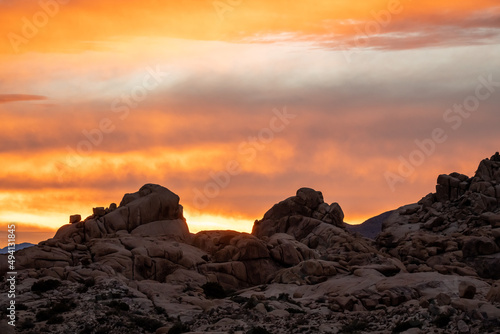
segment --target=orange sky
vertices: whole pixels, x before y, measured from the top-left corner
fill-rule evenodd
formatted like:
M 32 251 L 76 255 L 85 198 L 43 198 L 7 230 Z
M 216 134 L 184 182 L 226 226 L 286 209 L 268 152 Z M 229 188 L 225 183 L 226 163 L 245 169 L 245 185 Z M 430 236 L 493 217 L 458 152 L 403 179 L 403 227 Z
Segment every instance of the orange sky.
M 160 183 L 180 195 L 192 231 L 219 228 L 250 231 L 254 220 L 261 218 L 267 209 L 305 185 L 322 191 L 327 202 L 340 202 L 348 222 L 358 223 L 371 216 L 416 201 L 433 190 L 437 174 L 457 171 L 472 175 L 479 161 L 498 150 L 500 88 L 493 83 L 500 81 L 500 7 L 497 1 L 320 1 L 119 1 L 25 1 L 0 3 L 0 161 L 0 224 L 18 223 L 19 242 L 45 240 L 74 213 L 89 215 L 93 206 L 106 206 L 146 183 Z M 447 139 L 432 146 L 432 151 L 407 174 L 401 177 L 401 159 L 419 158 L 417 141 L 428 143 L 434 129 L 441 128 Z M 487 98 L 465 116 L 446 110 L 474 95 L 482 79 L 493 81 Z M 235 163 L 240 168 L 228 178 L 226 173 Z M 398 182 L 388 182 L 388 175 L 399 175 Z

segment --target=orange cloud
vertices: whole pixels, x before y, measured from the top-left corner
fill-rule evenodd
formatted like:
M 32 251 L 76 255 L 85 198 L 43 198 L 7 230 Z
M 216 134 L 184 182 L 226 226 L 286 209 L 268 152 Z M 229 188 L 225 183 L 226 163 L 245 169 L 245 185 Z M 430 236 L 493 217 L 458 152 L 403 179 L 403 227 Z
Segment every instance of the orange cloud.
M 426 1 L 412 2 L 408 0 L 376 0 L 360 2 L 336 1 L 273 1 L 245 1 L 232 5 L 224 1 L 161 1 L 146 0 L 139 3 L 110 1 L 103 3 L 84 1 L 72 1 L 67 3 L 57 0 L 35 2 L 24 0 L 6 5 L 0 16 L 5 37 L 0 45 L 0 53 L 22 53 L 31 51 L 50 52 L 77 52 L 82 50 L 107 49 L 105 42 L 142 36 L 168 37 L 199 40 L 216 40 L 220 41 L 235 40 L 250 37 L 292 33 L 297 36 L 335 36 L 356 36 L 355 26 L 378 20 L 379 12 L 392 10 L 390 21 L 394 28 L 399 25 L 410 23 L 412 27 L 407 31 L 420 32 L 423 24 L 429 26 L 445 24 L 461 21 L 466 23 L 460 27 L 468 27 L 465 19 L 473 13 L 486 13 L 499 5 L 495 0 L 467 1 Z M 498 26 L 498 20 L 493 19 L 480 26 Z M 446 16 L 454 19 L 446 22 Z
M 16 102 L 21 101 L 30 101 L 45 100 L 46 98 L 47 97 L 37 95 L 19 94 L 0 94 L 0 103 Z
M 180 195 L 193 230 L 222 227 L 248 231 L 255 220 L 274 204 L 305 186 L 322 190 L 327 202 L 340 202 L 348 222 L 356 222 L 413 201 L 433 190 L 437 174 L 455 171 L 472 174 L 478 161 L 496 151 L 499 95 L 494 94 L 453 133 L 442 119 L 444 111 L 473 93 L 480 75 L 499 80 L 498 45 L 499 11 L 497 1 L 401 1 L 403 10 L 391 16 L 386 27 L 376 20 L 388 10 L 389 1 L 259 1 L 243 1 L 238 5 L 215 8 L 212 1 L 180 1 L 102 2 L 75 0 L 65 4 L 59 0 L 21 1 L 2 3 L 0 54 L 0 91 L 19 93 L 0 95 L 0 194 L 0 221 L 54 228 L 66 223 L 70 214 L 90 215 L 92 207 L 120 201 L 122 195 L 150 182 L 162 184 Z M 435 127 L 445 127 L 450 138 L 392 192 L 383 176 L 386 171 L 398 171 L 401 157 L 406 158 L 415 148 L 415 140 L 424 140 Z M 343 45 L 353 45 L 355 37 L 377 21 L 381 33 L 371 34 L 358 62 L 348 64 L 340 51 Z M 127 106 L 125 99 L 141 89 L 150 68 L 168 73 L 155 88 L 146 90 L 146 97 Z M 270 133 L 275 110 L 285 107 L 296 116 L 284 129 Z M 239 161 L 239 171 L 227 181 L 228 163 Z M 211 186 L 216 197 L 206 193 Z M 463 47 L 473 44 L 484 44 L 473 48 Z

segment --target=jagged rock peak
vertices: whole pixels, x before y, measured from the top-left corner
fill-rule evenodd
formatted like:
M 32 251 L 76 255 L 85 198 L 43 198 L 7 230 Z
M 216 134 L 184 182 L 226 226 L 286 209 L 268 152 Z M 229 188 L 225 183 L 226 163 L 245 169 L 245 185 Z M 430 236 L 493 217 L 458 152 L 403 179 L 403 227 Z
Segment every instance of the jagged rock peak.
M 382 224 L 382 232 L 376 240 L 382 250 L 398 256 L 401 261 L 406 265 L 409 272 L 425 271 L 431 269 L 448 274 L 457 273 L 461 275 L 477 275 L 484 278 L 500 279 L 500 157 L 498 152 L 489 159 L 482 160 L 474 177 L 470 178 L 466 175 L 455 173 L 438 175 L 436 193 L 428 194 L 417 203 L 404 206 L 394 211 Z
M 482 181 L 500 183 L 500 155 L 498 151 L 489 159 L 485 159 L 481 161 L 475 174 L 474 178 L 478 181 Z
M 438 175 L 435 198 L 438 201 L 444 203 L 448 200 L 452 202 L 466 198 L 470 199 L 471 195 L 475 194 L 473 200 L 482 202 L 476 211 L 478 214 L 485 210 L 491 210 L 495 208 L 500 200 L 500 155 L 497 151 L 490 159 L 485 159 L 480 162 L 474 177 L 470 178 L 464 174 L 455 173 Z

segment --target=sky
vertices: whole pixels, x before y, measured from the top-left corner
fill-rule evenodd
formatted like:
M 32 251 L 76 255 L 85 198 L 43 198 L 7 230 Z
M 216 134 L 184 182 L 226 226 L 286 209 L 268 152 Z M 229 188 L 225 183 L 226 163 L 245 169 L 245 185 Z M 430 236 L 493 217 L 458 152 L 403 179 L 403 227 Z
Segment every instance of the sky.
M 339 202 L 345 214 L 345 222 L 356 224 L 385 211 L 415 202 L 434 190 L 438 174 L 460 172 L 472 176 L 480 160 L 489 157 L 499 149 L 500 97 L 500 5 L 497 0 L 457 1 L 400 0 L 342 1 L 226 0 L 222 1 L 144 0 L 139 2 L 71 0 L 0 1 L 0 248 L 7 244 L 7 225 L 16 224 L 16 242 L 37 242 L 52 237 L 57 228 L 67 223 L 71 214 L 91 215 L 93 207 L 119 203 L 125 193 L 136 192 L 144 183 L 160 183 L 180 196 L 190 230 L 227 229 L 250 232 L 253 225 L 274 204 L 293 195 L 301 186 L 321 190 L 327 203 Z

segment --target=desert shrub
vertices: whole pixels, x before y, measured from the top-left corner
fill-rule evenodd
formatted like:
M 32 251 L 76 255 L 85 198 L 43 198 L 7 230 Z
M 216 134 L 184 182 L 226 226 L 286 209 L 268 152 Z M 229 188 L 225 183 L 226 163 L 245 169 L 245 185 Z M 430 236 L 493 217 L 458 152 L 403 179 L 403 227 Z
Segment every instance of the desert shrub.
M 254 327 L 245 333 L 248 334 L 272 334 L 269 331 L 264 328 L 257 326 L 259 327 Z
M 77 287 L 76 292 L 81 294 L 83 293 L 86 293 L 88 291 L 88 287 L 87 287 L 83 284 L 81 284 Z
M 78 334 L 88 334 L 97 333 L 92 325 L 87 323 L 84 327 Z
M 231 297 L 231 300 L 239 304 L 243 304 L 247 302 L 248 302 L 249 298 L 238 295 Z
M 368 327 L 368 323 L 366 321 L 358 319 L 354 319 L 349 323 L 343 326 L 341 330 L 342 333 L 348 333 L 352 334 L 357 333 L 364 330 Z
M 47 321 L 47 324 L 60 324 L 64 322 L 64 318 L 63 317 L 59 315 L 52 309 L 45 309 L 38 312 L 37 313 L 35 317 L 37 322 L 46 321 Z
M 124 302 L 115 300 L 113 300 L 106 305 L 108 306 L 121 311 L 129 311 L 130 309 L 129 305 Z
M 291 314 L 305 313 L 306 312 L 300 309 L 290 308 L 286 308 L 285 310 Z
M 208 282 L 201 287 L 204 291 L 205 295 L 207 298 L 220 299 L 225 298 L 227 295 L 225 291 L 221 285 L 219 283 L 215 282 Z
M 326 298 L 322 296 L 323 297 L 319 297 L 316 301 L 318 303 L 325 303 L 327 302 Z
M 55 289 L 61 285 L 61 281 L 53 279 L 49 279 L 47 280 L 40 280 L 34 283 L 31 288 L 31 291 L 36 292 L 44 292 Z
M 277 300 L 282 301 L 286 301 L 286 302 L 290 301 L 290 295 L 287 293 L 280 293 L 277 299 Z
M 46 309 L 42 310 L 40 310 L 40 311 L 36 313 L 36 320 L 37 322 L 44 321 L 48 320 L 50 318 L 56 314 L 51 313 L 50 310 Z
M 481 321 L 480 333 L 492 333 L 499 328 L 500 328 L 500 319 L 485 319 Z
M 56 303 L 52 305 L 51 310 L 52 312 L 57 313 L 62 313 L 67 312 L 75 308 L 77 305 L 73 300 L 65 298 Z
M 167 318 L 168 316 L 167 312 L 165 308 L 159 306 L 155 306 L 154 308 L 157 314 L 161 315 L 165 315 Z
M 180 322 L 175 324 L 174 325 L 168 332 L 168 334 L 178 334 L 190 332 L 191 330 L 189 326 Z
M 292 299 L 288 293 L 280 293 L 277 298 L 278 301 L 288 302 L 289 303 L 300 306 L 300 302 L 295 301 L 293 298 Z M 269 298 L 272 299 L 274 298 Z
M 254 298 L 250 298 L 244 306 L 245 309 L 252 309 L 256 307 L 256 305 L 260 302 Z
M 20 304 L 16 304 L 16 309 L 19 310 L 28 310 L 28 306 L 22 303 L 18 303 Z
M 449 314 L 440 314 L 438 315 L 437 315 L 433 322 L 434 322 L 435 325 L 440 328 L 445 328 L 449 323 L 451 319 L 451 315 Z
M 159 328 L 164 326 L 164 324 L 160 321 L 156 319 L 145 317 L 139 316 L 135 316 L 131 319 L 134 323 L 134 324 L 150 332 L 154 332 L 155 331 Z
M 62 316 L 58 315 L 54 316 L 53 316 L 47 320 L 47 324 L 62 324 L 64 322 L 64 318 Z
M 406 331 L 409 329 L 414 328 L 421 328 L 423 324 L 421 321 L 415 319 L 411 319 L 409 320 L 397 323 L 394 329 L 393 329 L 392 333 L 398 333 Z
M 33 329 L 35 326 L 34 319 L 29 317 L 20 322 L 18 326 L 19 326 L 19 329 L 24 330 Z
M 94 286 L 95 284 L 95 279 L 92 277 L 85 279 L 84 284 L 85 286 L 89 288 Z

